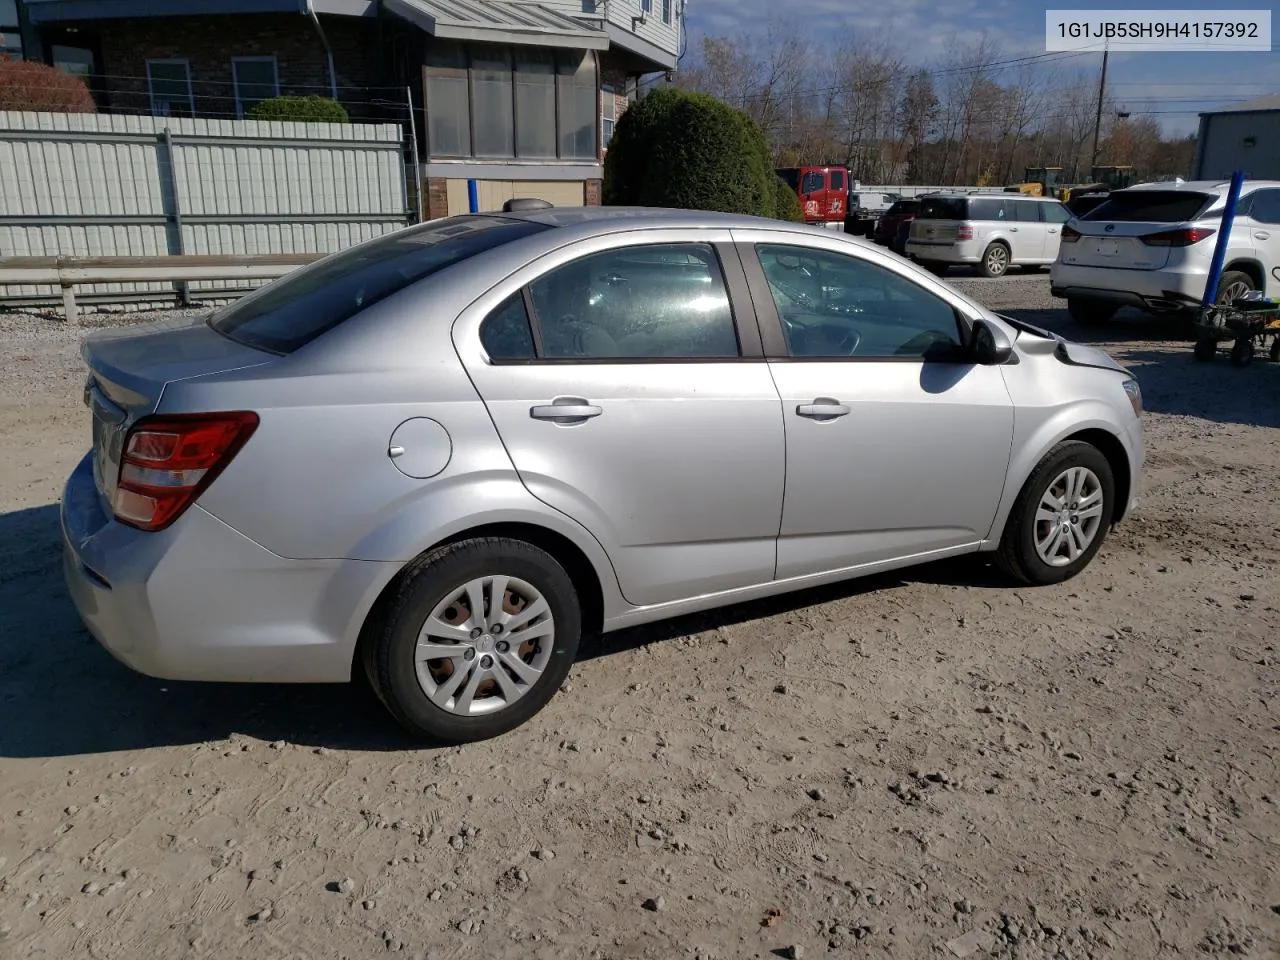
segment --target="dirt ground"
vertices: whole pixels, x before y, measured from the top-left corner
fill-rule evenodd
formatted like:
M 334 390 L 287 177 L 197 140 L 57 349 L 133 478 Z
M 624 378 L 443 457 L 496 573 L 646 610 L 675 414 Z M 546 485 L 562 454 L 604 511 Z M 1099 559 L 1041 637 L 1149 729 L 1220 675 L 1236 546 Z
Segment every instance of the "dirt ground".
M 1100 339 L 1140 376 L 1146 396 L 1149 461 L 1140 515 L 1118 528 L 1085 574 L 1060 588 L 1012 589 L 974 562 L 934 566 L 612 636 L 577 665 L 567 689 L 532 723 L 500 740 L 450 750 L 416 750 L 368 697 L 347 687 L 204 686 L 152 681 L 121 668 L 83 632 L 61 586 L 56 507 L 62 481 L 89 440 L 75 332 L 29 318 L 0 316 L 0 958 L 365 958 L 389 952 L 433 958 L 917 957 L 1160 957 L 1280 955 L 1280 718 L 1277 707 L 1280 624 L 1280 368 L 1197 364 L 1174 328 L 1142 319 L 1118 320 Z M 991 304 L 1080 339 L 1039 276 L 955 280 Z

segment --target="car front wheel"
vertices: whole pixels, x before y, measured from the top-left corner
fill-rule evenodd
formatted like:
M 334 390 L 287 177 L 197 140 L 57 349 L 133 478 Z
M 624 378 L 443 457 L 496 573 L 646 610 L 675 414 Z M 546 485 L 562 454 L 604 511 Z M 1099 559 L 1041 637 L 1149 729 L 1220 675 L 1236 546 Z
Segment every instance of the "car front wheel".
M 1020 492 L 1009 517 L 996 557 L 998 565 L 1012 578 L 1028 585 L 1044 585 L 1063 582 L 1079 574 L 1096 555 L 1110 526 L 1114 511 L 1115 484 L 1113 471 L 1105 456 L 1093 445 L 1080 441 L 1066 441 L 1053 448 L 1039 463 Z
M 398 592 L 364 650 L 364 668 L 373 688 L 392 715 L 414 735 L 435 744 L 460 744 L 499 736 L 526 722 L 549 702 L 569 674 L 581 639 L 581 611 L 573 582 L 562 566 L 548 553 L 528 543 L 504 538 L 482 538 L 445 545 L 417 559 L 402 576 Z

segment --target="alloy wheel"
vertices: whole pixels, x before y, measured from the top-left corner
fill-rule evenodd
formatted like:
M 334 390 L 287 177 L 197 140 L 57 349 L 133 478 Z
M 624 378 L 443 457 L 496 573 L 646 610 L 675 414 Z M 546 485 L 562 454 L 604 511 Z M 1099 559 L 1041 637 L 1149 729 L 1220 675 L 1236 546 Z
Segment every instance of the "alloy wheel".
M 1104 504 L 1104 495 L 1101 482 L 1095 473 L 1087 467 L 1076 466 L 1064 470 L 1045 490 L 1036 513 L 1034 539 L 1036 551 L 1042 561 L 1052 567 L 1066 566 L 1076 561 L 1089 547 L 1099 533 Z

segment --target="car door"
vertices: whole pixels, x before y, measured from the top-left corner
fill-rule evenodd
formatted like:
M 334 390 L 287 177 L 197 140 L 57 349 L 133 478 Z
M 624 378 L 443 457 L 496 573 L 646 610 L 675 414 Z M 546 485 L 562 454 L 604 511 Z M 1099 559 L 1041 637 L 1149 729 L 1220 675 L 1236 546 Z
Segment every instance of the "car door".
M 1046 238 L 1045 233 L 1046 224 L 1042 222 L 1039 208 L 1045 205 L 1034 200 L 1014 199 L 1010 205 L 1013 216 L 1009 225 L 1010 234 L 1013 240 L 1012 261 L 1019 263 L 1041 263 L 1045 255 Z
M 1253 192 L 1250 213 L 1253 224 L 1252 231 L 1253 245 L 1257 259 L 1261 262 L 1266 278 L 1265 294 L 1274 297 L 1280 289 L 1280 188 L 1263 188 Z
M 784 440 L 780 401 L 762 355 L 749 295 L 727 231 L 636 231 L 579 242 L 532 263 L 495 287 L 455 323 L 454 340 L 522 481 L 537 499 L 583 524 L 610 553 L 624 598 L 635 605 L 651 605 L 766 582 L 773 578 L 783 490 Z
M 941 556 L 973 549 L 988 536 L 1003 491 L 1013 435 L 1013 408 L 1000 368 L 968 362 L 960 345 L 967 331 L 940 282 L 921 278 L 879 252 L 765 231 L 734 231 L 752 288 L 769 365 L 782 398 L 786 438 L 786 486 L 778 549 L 779 579 L 881 562 Z
M 1060 250 L 1062 229 L 1071 216 L 1070 211 L 1060 202 L 1043 202 L 1036 204 L 1043 225 L 1044 237 L 1044 249 L 1040 262 L 1047 263 L 1052 263 L 1056 261 Z

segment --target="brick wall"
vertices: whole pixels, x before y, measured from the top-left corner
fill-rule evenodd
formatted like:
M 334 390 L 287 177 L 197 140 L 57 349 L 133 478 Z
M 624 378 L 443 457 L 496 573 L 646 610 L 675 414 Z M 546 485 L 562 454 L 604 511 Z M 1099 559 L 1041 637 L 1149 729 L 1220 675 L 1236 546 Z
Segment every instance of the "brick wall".
M 302 15 L 262 14 L 248 16 L 150 17 L 93 24 L 100 32 L 106 91 L 112 109 L 150 113 L 146 60 L 151 59 L 188 59 L 197 116 L 234 118 L 237 113 L 231 61 L 233 57 L 275 56 L 281 95 L 331 95 L 326 52 L 312 22 Z M 361 88 L 395 83 L 382 74 L 373 58 L 374 23 L 347 17 L 321 17 L 322 26 L 333 50 L 340 96 L 354 119 L 384 119 L 385 109 L 369 104 L 377 98 L 387 99 L 387 91 L 372 93 Z

